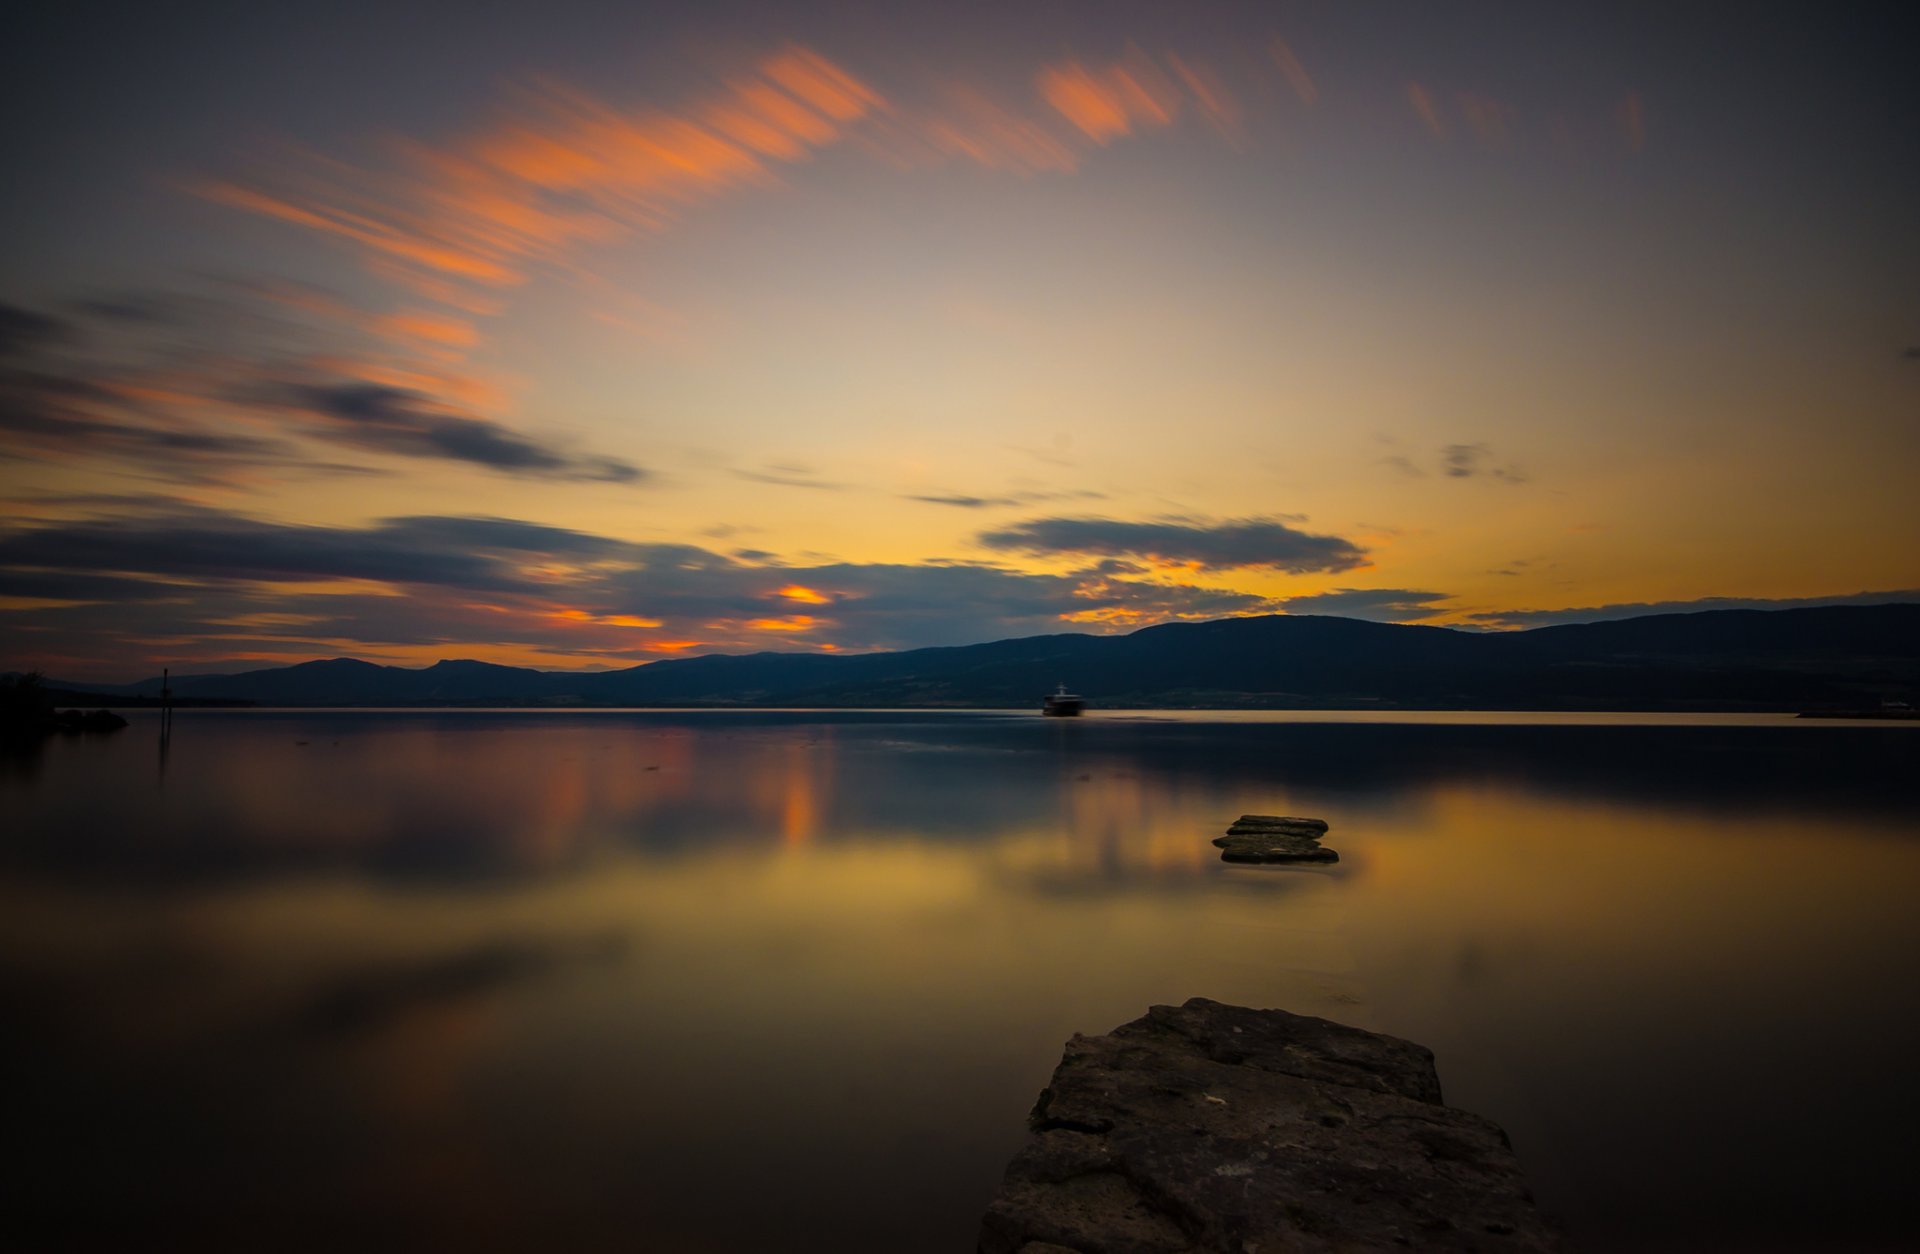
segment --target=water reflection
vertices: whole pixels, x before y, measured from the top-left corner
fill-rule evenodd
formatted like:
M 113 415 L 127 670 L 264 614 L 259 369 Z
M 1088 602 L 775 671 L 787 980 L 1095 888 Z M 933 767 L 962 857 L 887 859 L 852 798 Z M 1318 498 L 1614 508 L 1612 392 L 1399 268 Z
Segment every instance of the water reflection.
M 1920 1038 L 1904 1007 L 1920 929 L 1908 904 L 1920 878 L 1910 767 L 1919 742 L 1908 728 L 1375 726 L 861 715 L 186 714 L 158 777 L 151 720 L 110 739 L 62 741 L 0 779 L 12 825 L 0 851 L 0 991 L 22 1024 L 0 1044 L 12 1073 L 35 1076 L 17 1126 L 43 1148 L 24 1183 L 38 1219 L 104 1249 L 165 1232 L 196 1245 L 316 1244 L 961 1250 L 1064 1038 L 1194 994 L 1328 1015 L 1433 1044 L 1452 1099 L 1507 1123 L 1546 1198 L 1591 1249 L 1698 1244 L 1840 1248 L 1900 1232 L 1898 1165 L 1920 1090 L 1903 1063 Z M 1246 811 L 1320 813 L 1343 860 L 1324 872 L 1225 867 L 1207 840 Z

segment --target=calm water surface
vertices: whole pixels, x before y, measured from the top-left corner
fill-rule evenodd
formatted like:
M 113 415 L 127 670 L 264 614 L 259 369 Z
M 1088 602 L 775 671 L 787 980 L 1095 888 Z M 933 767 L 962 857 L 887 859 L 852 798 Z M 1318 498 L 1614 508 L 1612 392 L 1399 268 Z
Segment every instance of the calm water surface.
M 1449 1099 L 1507 1127 L 1543 1199 L 1586 1249 L 1879 1249 L 1905 1244 L 1919 1143 L 1920 728 L 1796 723 L 1776 717 L 1159 715 L 1056 720 L 977 713 L 181 713 L 166 745 L 151 715 L 112 737 L 54 740 L 33 756 L 0 759 L 0 984 L 15 1164 L 7 1186 L 13 1248 L 372 1248 L 963 1251 L 1064 1040 L 1194 995 L 1318 1014 L 1433 1046 Z M 1207 841 L 1243 811 L 1324 816 L 1343 861 L 1327 871 L 1224 867 Z

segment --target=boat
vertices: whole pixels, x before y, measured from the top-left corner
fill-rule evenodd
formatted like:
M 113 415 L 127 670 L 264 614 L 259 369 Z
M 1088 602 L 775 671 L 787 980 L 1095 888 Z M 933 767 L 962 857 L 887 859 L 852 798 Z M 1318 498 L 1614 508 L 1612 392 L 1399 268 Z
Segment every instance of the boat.
M 1064 717 L 1078 716 L 1084 711 L 1086 703 L 1083 697 L 1068 692 L 1065 685 L 1061 683 L 1054 693 L 1046 696 L 1043 703 L 1042 714 L 1047 716 Z

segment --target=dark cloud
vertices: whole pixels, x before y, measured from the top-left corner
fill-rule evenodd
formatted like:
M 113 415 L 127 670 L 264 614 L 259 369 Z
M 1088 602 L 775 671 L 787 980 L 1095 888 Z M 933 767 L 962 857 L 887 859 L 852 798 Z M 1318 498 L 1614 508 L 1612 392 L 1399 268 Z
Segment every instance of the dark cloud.
M 981 533 L 978 542 L 993 548 L 1032 553 L 1138 558 L 1176 563 L 1191 563 L 1206 569 L 1267 568 L 1293 573 L 1334 572 L 1352 569 L 1366 564 L 1366 552 L 1345 538 L 1307 533 L 1269 517 L 1212 522 L 1183 519 L 1133 522 L 1094 517 L 1034 519 L 1005 529 Z
M 6 571 L 4 582 L 5 596 L 27 599 L 100 603 L 148 602 L 178 597 L 182 592 L 177 585 L 167 582 L 86 571 L 40 570 L 15 570 Z
M 0 360 L 70 337 L 73 329 L 68 323 L 30 310 L 0 302 Z
M 1491 446 L 1485 443 L 1457 443 L 1441 446 L 1431 462 L 1442 477 L 1458 479 L 1483 477 L 1515 484 L 1527 483 L 1532 476 L 1517 464 L 1500 461 Z M 1378 459 L 1378 464 L 1388 466 L 1409 477 L 1426 478 L 1430 473 L 1421 462 L 1405 454 L 1396 453 Z M 1387 437 L 1381 437 L 1391 443 L 1398 443 Z
M 946 645 L 1077 629 L 1099 630 L 1268 610 L 1272 603 L 1257 595 L 1135 577 L 1140 567 L 1114 560 L 1074 574 L 1032 574 L 971 562 L 766 564 L 773 554 L 727 556 L 690 544 L 643 544 L 503 517 L 407 516 L 355 527 L 299 526 L 160 499 L 147 508 L 114 500 L 98 516 L 76 521 L 17 521 L 0 529 L 0 583 L 34 602 L 0 611 L 0 654 L 65 676 L 104 669 L 130 679 L 159 664 L 216 663 L 233 654 L 308 657 L 434 645 L 446 657 L 483 649 L 535 649 L 618 664 L 646 660 L 665 650 L 860 649 Z
M 1440 461 L 1443 475 L 1452 478 L 1465 478 L 1482 476 L 1516 484 L 1528 482 L 1531 476 L 1517 465 L 1497 462 L 1492 446 L 1483 443 L 1471 444 L 1450 444 L 1440 450 Z
M 1083 574 L 1104 577 L 1122 577 L 1149 574 L 1148 568 L 1137 563 L 1115 558 L 1109 558 L 1096 563 L 1081 572 Z
M 1920 588 L 1808 598 L 1748 598 L 1712 597 L 1690 600 L 1647 603 L 1623 603 L 1555 610 L 1520 610 L 1483 613 L 1470 616 L 1476 621 L 1491 627 L 1528 627 L 1615 620 L 1657 614 L 1680 613 L 1733 609 L 1771 610 L 1828 606 L 1871 605 L 1920 602 Z
M 534 592 L 541 586 L 518 571 L 509 559 L 512 555 L 585 556 L 603 554 L 612 542 L 571 531 L 497 519 L 399 518 L 362 529 L 281 524 L 216 510 L 190 509 L 147 516 L 126 516 L 16 529 L 0 534 L 0 568 L 76 573 L 100 571 L 228 583 L 237 581 L 322 582 L 347 579 L 501 592 Z
M 644 479 L 647 472 L 623 459 L 574 451 L 483 416 L 441 395 L 349 377 L 354 353 L 308 326 L 272 312 L 256 294 L 251 299 L 138 293 L 79 301 L 73 307 L 93 321 L 82 352 L 72 323 L 27 310 L 0 305 L 0 454 L 46 462 L 109 461 L 145 475 L 183 483 L 259 483 L 323 473 L 370 472 L 315 457 L 306 440 L 400 457 L 458 463 L 514 476 L 628 484 Z M 260 431 L 263 418 L 280 430 Z
M 645 478 L 644 470 L 618 459 L 600 456 L 574 457 L 493 422 L 452 413 L 422 393 L 374 384 L 352 383 L 295 388 L 297 404 L 331 422 L 314 435 L 366 449 L 412 457 L 439 458 L 470 463 L 508 474 L 627 483 Z
M 1437 603 L 1452 599 L 1450 594 L 1402 589 L 1362 589 L 1342 588 L 1330 592 L 1287 598 L 1281 603 L 1287 614 L 1322 614 L 1384 622 L 1407 622 L 1433 617 L 1445 609 Z
M 0 455 L 55 462 L 78 458 L 103 459 L 134 465 L 157 477 L 184 483 L 211 482 L 234 470 L 267 466 L 297 466 L 306 474 L 318 467 L 299 458 L 296 446 L 287 440 L 150 421 L 110 390 L 87 380 L 38 371 L 0 368 Z
M 1444 446 L 1440 454 L 1442 473 L 1451 478 L 1485 477 L 1516 484 L 1528 482 L 1531 476 L 1516 464 L 1499 462 L 1490 444 L 1455 444 Z
M 132 293 L 122 295 L 85 298 L 74 302 L 71 307 L 74 311 L 87 317 L 108 322 L 144 324 L 160 323 L 175 320 L 177 312 L 172 303 L 162 296 L 149 293 Z

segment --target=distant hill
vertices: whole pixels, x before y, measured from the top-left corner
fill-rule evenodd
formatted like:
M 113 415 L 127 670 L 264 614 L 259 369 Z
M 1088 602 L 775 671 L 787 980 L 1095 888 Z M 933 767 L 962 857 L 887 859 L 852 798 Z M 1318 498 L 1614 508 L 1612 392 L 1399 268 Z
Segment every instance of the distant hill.
M 1265 616 L 1153 627 L 1118 636 L 1046 635 L 970 646 L 845 656 L 778 652 L 665 660 L 605 673 L 551 672 L 468 661 L 443 661 L 420 670 L 343 658 L 228 675 L 173 677 L 177 696 L 288 705 L 534 704 L 620 706 L 1027 707 L 1064 680 L 1096 707 L 1629 709 L 1634 710 L 1787 710 L 1866 707 L 1920 693 L 1920 603 L 1775 610 L 1721 610 L 1492 633 L 1313 616 Z M 160 688 L 157 678 L 110 690 L 152 696 Z

